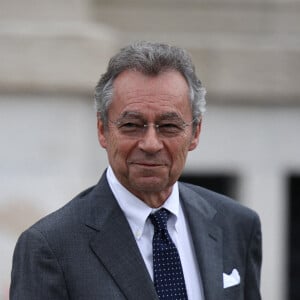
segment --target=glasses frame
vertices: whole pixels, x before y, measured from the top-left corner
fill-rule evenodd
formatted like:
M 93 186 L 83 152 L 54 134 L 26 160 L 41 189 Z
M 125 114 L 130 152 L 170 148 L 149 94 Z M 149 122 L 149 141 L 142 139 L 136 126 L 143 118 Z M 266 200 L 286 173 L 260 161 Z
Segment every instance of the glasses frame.
M 135 138 L 139 138 L 144 136 L 147 131 L 148 128 L 152 126 L 155 130 L 157 135 L 163 138 L 168 138 L 175 137 L 179 136 L 182 132 L 184 132 L 186 128 L 192 125 L 197 121 L 200 122 L 202 118 L 197 117 L 192 120 L 193 121 L 187 122 L 181 120 L 180 124 L 175 124 L 174 121 L 170 121 L 170 123 L 167 123 L 168 120 L 162 120 L 166 123 L 161 124 L 151 123 L 146 123 L 138 125 L 134 124 L 133 119 L 128 119 L 128 122 L 122 120 L 122 119 L 114 121 L 110 120 L 109 121 L 110 123 L 114 125 L 121 134 L 127 137 Z M 164 126 L 168 126 L 169 125 L 173 125 L 178 128 L 173 132 L 172 133 L 170 129 L 170 132 L 166 131 L 167 132 L 161 132 L 160 128 L 164 128 Z M 134 128 L 122 131 L 122 127 L 126 125 L 127 124 L 137 126 Z

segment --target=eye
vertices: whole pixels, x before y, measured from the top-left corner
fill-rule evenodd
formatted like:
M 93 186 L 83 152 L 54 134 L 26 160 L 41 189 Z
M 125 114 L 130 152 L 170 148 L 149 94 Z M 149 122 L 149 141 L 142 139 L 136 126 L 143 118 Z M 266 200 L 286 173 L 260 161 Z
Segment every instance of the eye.
M 138 122 L 127 122 L 123 123 L 120 123 L 118 127 L 121 131 L 126 132 L 132 132 L 140 129 L 143 128 L 143 124 Z
M 162 124 L 158 127 L 165 128 L 179 128 L 181 127 L 177 124 L 171 123 L 165 123 L 167 124 Z
M 136 123 L 133 123 L 130 122 L 122 124 L 121 123 L 120 127 L 129 128 L 134 128 L 140 126 Z
M 182 129 L 182 128 L 179 124 L 173 123 L 165 123 L 160 125 L 159 124 L 159 128 L 160 132 L 165 133 L 177 133 L 181 131 Z

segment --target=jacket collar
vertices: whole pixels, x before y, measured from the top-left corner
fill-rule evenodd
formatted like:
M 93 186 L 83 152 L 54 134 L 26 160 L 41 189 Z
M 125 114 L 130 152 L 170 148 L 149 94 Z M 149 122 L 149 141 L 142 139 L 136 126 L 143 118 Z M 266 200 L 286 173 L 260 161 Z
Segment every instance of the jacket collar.
M 223 240 L 222 229 L 214 222 L 214 218 L 217 212 L 205 199 L 186 185 L 181 183 L 179 186 L 180 195 L 185 213 L 188 221 L 195 250 L 199 265 L 204 291 L 205 299 L 207 300 L 222 299 L 223 285 Z
M 98 184 L 88 196 L 90 205 L 88 215 L 86 219 L 86 225 L 95 230 L 96 232 L 90 242 L 90 246 L 99 259 L 115 281 L 127 299 L 133 300 L 138 299 L 153 300 L 158 299 L 153 283 L 145 265 L 125 216 L 119 206 L 110 189 L 106 179 L 106 175 L 104 174 Z
M 108 184 L 105 172 L 96 187 L 87 195 L 88 211 L 86 221 L 86 225 L 96 231 L 95 236 L 90 240 L 90 245 L 96 255 L 100 260 L 111 275 L 126 297 L 133 300 L 137 299 L 152 300 L 158 299 L 154 286 L 135 241 L 128 223 L 111 190 Z M 205 299 L 208 300 L 221 299 L 223 288 L 223 242 L 222 229 L 214 222 L 214 218 L 217 212 L 210 204 L 197 193 L 185 184 L 179 183 L 179 191 L 184 211 L 187 217 L 203 283 Z

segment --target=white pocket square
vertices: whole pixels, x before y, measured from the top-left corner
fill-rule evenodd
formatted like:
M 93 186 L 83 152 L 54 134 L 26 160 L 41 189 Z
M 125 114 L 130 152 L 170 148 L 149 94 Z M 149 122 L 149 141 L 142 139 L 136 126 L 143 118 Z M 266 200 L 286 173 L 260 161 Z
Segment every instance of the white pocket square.
M 240 283 L 240 277 L 239 272 L 235 269 L 233 269 L 231 273 L 232 274 L 229 274 L 223 273 L 223 287 L 224 289 L 227 288 L 241 284 Z

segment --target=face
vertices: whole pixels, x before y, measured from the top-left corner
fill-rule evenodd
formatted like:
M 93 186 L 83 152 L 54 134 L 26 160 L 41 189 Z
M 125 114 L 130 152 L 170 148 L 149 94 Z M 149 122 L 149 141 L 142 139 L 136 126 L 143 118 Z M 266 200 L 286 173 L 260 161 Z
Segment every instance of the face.
M 184 167 L 188 151 L 194 150 L 198 143 L 200 130 L 200 124 L 194 131 L 192 126 L 180 126 L 192 122 L 192 113 L 188 97 L 189 89 L 185 79 L 178 71 L 168 71 L 156 76 L 148 76 L 136 71 L 130 70 L 121 73 L 115 80 L 113 86 L 113 99 L 108 112 L 108 124 L 106 128 L 100 119 L 98 123 L 98 136 L 101 146 L 106 149 L 109 162 L 118 180 L 131 192 L 141 199 L 147 202 L 146 198 L 155 195 L 161 199 L 166 199 L 170 194 L 172 186 L 179 177 Z M 155 128 L 154 124 L 161 126 L 159 130 Z M 172 129 L 174 125 L 178 126 L 173 133 Z M 148 124 L 146 128 L 142 126 Z

